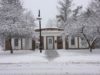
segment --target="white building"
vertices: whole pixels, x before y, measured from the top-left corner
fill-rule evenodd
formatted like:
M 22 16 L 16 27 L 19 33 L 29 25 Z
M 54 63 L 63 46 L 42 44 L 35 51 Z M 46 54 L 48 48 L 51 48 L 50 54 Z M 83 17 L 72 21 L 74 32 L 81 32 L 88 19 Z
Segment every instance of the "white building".
M 42 49 L 47 50 L 62 49 L 66 49 L 71 48 L 75 49 L 76 47 L 76 49 L 81 48 L 88 48 L 88 44 L 82 39 L 79 37 L 74 37 L 66 36 L 62 35 L 63 31 L 63 29 L 53 28 L 45 28 L 40 30 L 42 30 Z M 36 37 L 38 37 L 34 40 L 31 38 L 13 38 L 12 41 L 12 48 L 15 49 L 20 50 L 21 49 L 32 50 L 38 48 L 39 48 L 39 33 L 40 33 L 39 29 L 36 29 Z M 5 50 L 6 49 L 9 49 L 9 46 L 6 40 Z M 8 48 L 7 47 L 8 45 Z

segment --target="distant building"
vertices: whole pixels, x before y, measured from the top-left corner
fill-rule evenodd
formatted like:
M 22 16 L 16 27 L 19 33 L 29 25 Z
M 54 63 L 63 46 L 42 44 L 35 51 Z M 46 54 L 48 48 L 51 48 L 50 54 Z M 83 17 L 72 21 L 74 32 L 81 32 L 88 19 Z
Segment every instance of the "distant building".
M 59 49 L 69 49 L 69 48 L 73 49 L 88 48 L 88 44 L 85 42 L 87 41 L 85 41 L 79 37 L 75 37 L 65 36 L 62 34 L 64 30 L 63 29 L 55 28 L 45 28 L 41 29 L 42 31 L 42 42 L 41 40 L 42 44 L 42 49 L 47 50 L 52 50 L 56 49 L 54 50 Z M 29 38 L 13 38 L 12 41 L 12 48 L 18 50 L 24 50 L 22 49 L 27 50 L 32 50 L 40 48 L 39 47 L 39 29 L 36 29 L 35 32 L 36 32 L 36 36 L 35 39 Z M 5 42 L 5 49 L 7 50 L 11 49 L 9 48 L 10 46 L 9 47 L 9 42 L 7 39 Z

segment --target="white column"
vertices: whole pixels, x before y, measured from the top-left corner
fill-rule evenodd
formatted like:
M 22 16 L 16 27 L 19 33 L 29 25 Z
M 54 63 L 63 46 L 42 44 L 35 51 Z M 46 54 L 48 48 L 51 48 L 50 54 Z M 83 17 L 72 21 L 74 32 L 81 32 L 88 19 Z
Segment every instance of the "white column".
M 46 42 L 46 36 L 42 36 L 44 37 L 44 50 L 46 50 L 46 45 L 47 47 Z
M 25 38 L 22 39 L 22 45 L 24 46 L 22 46 L 24 50 L 25 48 Z
M 69 48 L 72 48 L 71 43 L 71 37 L 68 37 L 68 44 Z
M 63 43 L 63 49 L 66 49 L 65 42 L 65 36 L 62 37 Z
M 21 38 L 19 38 L 18 41 L 18 49 L 21 49 Z
M 15 49 L 14 42 L 14 38 L 12 38 L 11 41 L 12 49 Z
M 0 45 L 1 49 L 0 50 L 5 50 L 5 39 L 1 34 L 0 37 Z
M 29 38 L 29 49 L 32 49 L 32 38 Z
M 3 38 L 2 41 L 3 41 L 2 45 L 3 45 L 1 49 L 1 50 L 5 50 L 5 38 Z
M 79 48 L 81 48 L 81 38 L 79 36 Z
M 57 49 L 57 36 L 54 36 L 54 48 Z M 56 42 L 55 43 L 55 41 L 56 41 Z
M 26 38 L 25 41 L 25 49 L 28 50 L 29 48 L 29 38 Z
M 75 37 L 75 48 L 78 48 L 78 37 Z

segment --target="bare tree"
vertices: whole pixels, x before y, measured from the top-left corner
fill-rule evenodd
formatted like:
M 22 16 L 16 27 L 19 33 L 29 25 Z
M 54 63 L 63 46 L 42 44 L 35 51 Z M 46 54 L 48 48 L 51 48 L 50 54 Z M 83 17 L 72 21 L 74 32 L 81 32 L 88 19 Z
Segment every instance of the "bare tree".
M 55 19 L 49 19 L 47 23 L 46 27 L 49 28 L 57 27 L 57 20 Z
M 84 38 L 88 45 L 91 53 L 92 51 L 92 49 L 94 44 L 96 40 L 99 36 L 98 31 L 98 29 L 100 25 L 99 26 L 100 22 L 99 23 L 100 18 L 99 15 L 95 14 L 97 13 L 93 11 L 94 10 L 88 9 L 87 11 L 83 13 L 78 16 L 76 16 L 78 17 L 74 19 L 76 19 L 75 21 L 72 17 L 71 21 L 70 21 L 68 26 L 66 26 L 66 30 L 64 31 L 67 31 L 68 34 L 74 36 L 81 36 L 79 37 Z
M 65 27 L 65 23 L 67 20 L 71 11 L 70 6 L 71 8 L 71 0 L 60 0 L 59 2 L 59 6 L 58 7 L 60 15 L 57 16 L 58 19 L 59 17 L 59 22 L 61 22 L 61 24 L 62 25 L 58 26 L 64 28 Z

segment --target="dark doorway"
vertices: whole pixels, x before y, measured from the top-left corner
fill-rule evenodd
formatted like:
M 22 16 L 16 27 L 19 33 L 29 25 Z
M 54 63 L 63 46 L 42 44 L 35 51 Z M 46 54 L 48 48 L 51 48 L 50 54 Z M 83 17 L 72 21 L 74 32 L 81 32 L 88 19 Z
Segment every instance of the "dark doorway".
M 6 39 L 5 42 L 5 50 L 10 50 L 11 48 L 10 44 L 11 40 L 12 39 Z
M 57 39 L 57 48 L 59 49 L 63 49 L 63 41 L 61 36 L 58 36 Z
M 32 50 L 35 50 L 35 40 L 32 40 Z

